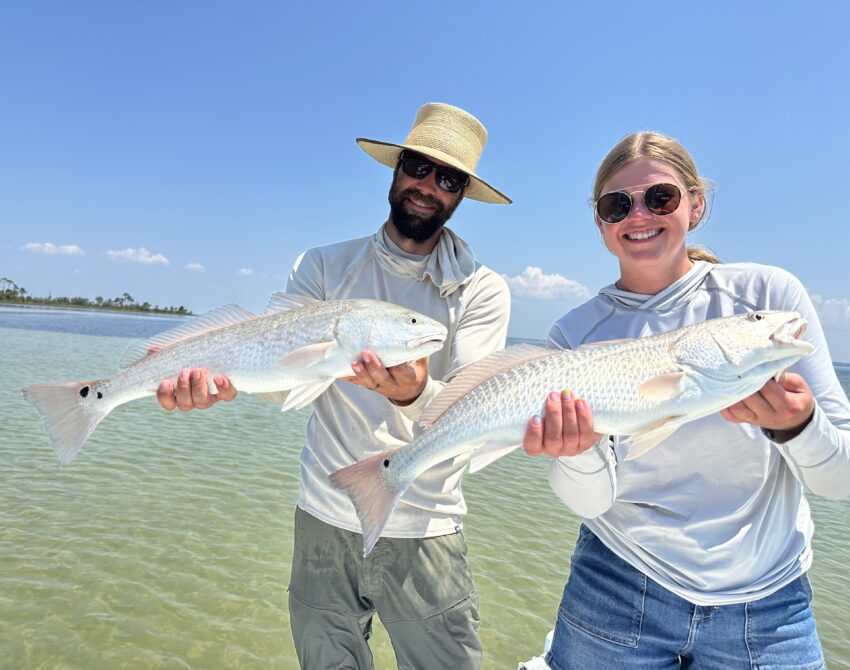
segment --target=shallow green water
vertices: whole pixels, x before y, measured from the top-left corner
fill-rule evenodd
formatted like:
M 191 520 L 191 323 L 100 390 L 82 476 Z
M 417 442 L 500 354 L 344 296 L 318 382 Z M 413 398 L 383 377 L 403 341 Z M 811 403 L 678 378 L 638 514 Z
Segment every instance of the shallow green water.
M 247 395 L 207 412 L 168 414 L 148 398 L 119 407 L 101 424 L 71 467 L 59 471 L 36 411 L 21 398 L 20 389 L 30 383 L 110 376 L 130 339 L 0 328 L 0 638 L 0 668 L 70 669 L 129 668 L 297 668 L 289 632 L 286 595 L 291 555 L 292 518 L 298 483 L 298 454 L 308 411 L 281 413 L 274 407 Z M 511 668 L 540 652 L 545 633 L 552 627 L 579 521 L 549 492 L 543 461 L 514 454 L 463 480 L 470 511 L 465 520 L 465 532 L 481 597 L 482 633 L 489 668 Z M 846 566 L 850 550 L 850 501 L 832 502 L 810 498 L 817 527 L 812 578 L 818 624 L 830 668 L 850 668 L 850 575 Z M 395 668 L 390 642 L 378 625 L 373 647 L 378 669 Z

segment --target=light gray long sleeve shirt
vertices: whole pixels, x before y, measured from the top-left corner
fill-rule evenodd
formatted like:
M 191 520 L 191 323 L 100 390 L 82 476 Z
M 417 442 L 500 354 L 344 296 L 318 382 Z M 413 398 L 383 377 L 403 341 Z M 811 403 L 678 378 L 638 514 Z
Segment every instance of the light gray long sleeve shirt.
M 405 253 L 386 236 L 383 226 L 375 235 L 308 250 L 297 259 L 288 279 L 287 291 L 324 300 L 355 298 L 381 299 L 411 308 L 444 324 L 449 331 L 445 346 L 429 357 L 429 378 L 423 394 L 411 405 L 398 408 L 383 396 L 347 382 L 337 382 L 312 403 L 313 411 L 308 423 L 307 442 L 300 455 L 301 473 L 298 506 L 320 519 L 339 528 L 361 532 L 360 522 L 347 495 L 329 484 L 328 476 L 339 469 L 386 450 L 403 446 L 413 438 L 414 424 L 425 406 L 461 368 L 505 346 L 511 299 L 505 280 L 475 260 L 467 244 L 446 227 L 435 250 L 426 257 Z M 459 516 L 467 511 L 459 483 L 469 455 L 441 463 L 417 478 L 396 506 L 382 535 L 390 537 L 428 537 L 454 532 L 460 528 Z
M 817 401 L 813 417 L 802 433 L 783 444 L 773 444 L 757 426 L 727 422 L 718 413 L 685 425 L 647 454 L 627 462 L 620 438 L 601 440 L 595 448 L 577 457 L 553 459 L 548 477 L 554 491 L 614 553 L 666 588 L 695 604 L 714 605 L 751 601 L 773 593 L 804 573 L 811 566 L 813 525 L 803 489 L 837 500 L 850 495 L 850 404 L 835 374 L 817 314 L 801 282 L 780 268 L 744 263 L 713 265 L 699 260 L 689 274 L 657 295 L 638 295 L 609 287 L 556 322 L 548 335 L 551 347 L 574 348 L 585 343 L 650 335 L 712 318 L 764 309 L 798 311 L 809 323 L 804 337 L 816 347 L 789 370 L 803 376 Z

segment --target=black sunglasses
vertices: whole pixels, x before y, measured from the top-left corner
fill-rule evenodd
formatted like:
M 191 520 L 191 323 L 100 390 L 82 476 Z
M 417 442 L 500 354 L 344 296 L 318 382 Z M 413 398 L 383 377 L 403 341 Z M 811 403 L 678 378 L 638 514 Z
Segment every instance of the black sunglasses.
M 678 186 L 668 183 L 660 183 L 651 186 L 643 191 L 632 191 L 632 193 L 644 192 L 644 202 L 648 210 L 654 214 L 663 216 L 673 213 L 679 206 L 682 193 Z M 614 191 L 602 195 L 596 202 L 596 211 L 600 219 L 611 224 L 619 223 L 627 217 L 633 206 L 633 201 L 631 195 L 624 191 Z
M 398 164 L 406 175 L 417 180 L 421 180 L 428 176 L 431 172 L 435 170 L 435 180 L 438 187 L 443 190 L 452 193 L 458 192 L 468 184 L 469 180 L 468 175 L 453 169 L 435 164 L 420 154 L 404 151 L 400 156 Z

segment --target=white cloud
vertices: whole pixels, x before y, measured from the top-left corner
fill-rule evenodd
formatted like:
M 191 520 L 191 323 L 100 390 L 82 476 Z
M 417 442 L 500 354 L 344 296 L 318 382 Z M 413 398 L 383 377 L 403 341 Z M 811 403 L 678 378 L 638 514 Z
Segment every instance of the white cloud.
M 237 273 L 239 275 L 246 276 L 250 276 L 254 274 L 253 270 L 249 268 L 240 268 Z
M 824 299 L 818 295 L 812 295 L 811 297 L 819 317 L 824 328 L 850 329 L 850 302 L 846 299 Z
M 132 248 L 128 248 L 121 250 L 111 250 L 106 252 L 107 257 L 114 260 L 124 260 L 135 263 L 148 264 L 159 264 L 170 265 L 169 261 L 163 254 L 151 254 L 146 248 L 142 247 L 137 249 Z
M 184 269 L 195 272 L 203 272 L 206 270 L 202 264 L 193 262 L 186 265 Z
M 542 272 L 541 268 L 529 266 L 525 268 L 522 274 L 514 277 L 503 275 L 508 284 L 512 295 L 517 298 L 545 300 L 565 300 L 584 301 L 591 297 L 591 293 L 585 285 L 557 274 L 547 275 Z
M 85 255 L 85 251 L 77 245 L 58 245 L 47 242 L 45 243 L 28 243 L 21 248 L 25 251 L 49 255 Z

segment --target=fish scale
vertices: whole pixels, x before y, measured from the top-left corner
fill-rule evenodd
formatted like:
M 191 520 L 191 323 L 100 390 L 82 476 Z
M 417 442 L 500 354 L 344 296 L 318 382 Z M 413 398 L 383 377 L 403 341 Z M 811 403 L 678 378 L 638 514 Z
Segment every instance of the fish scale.
M 592 415 L 594 432 L 627 437 L 628 459 L 637 457 L 659 444 L 683 424 L 718 411 L 756 392 L 770 379 L 811 351 L 813 345 L 801 339 L 806 324 L 797 313 L 762 311 L 711 320 L 647 337 L 586 345 L 575 350 L 554 350 L 522 345 L 493 354 L 461 371 L 426 409 L 421 418 L 421 432 L 413 442 L 397 450 L 379 454 L 336 472 L 329 477 L 333 485 L 345 491 L 355 506 L 364 534 L 364 554 L 375 545 L 397 501 L 419 474 L 444 461 L 470 452 L 470 471 L 475 471 L 521 445 L 530 417 L 543 410 L 547 393 L 567 388 L 586 401 Z

